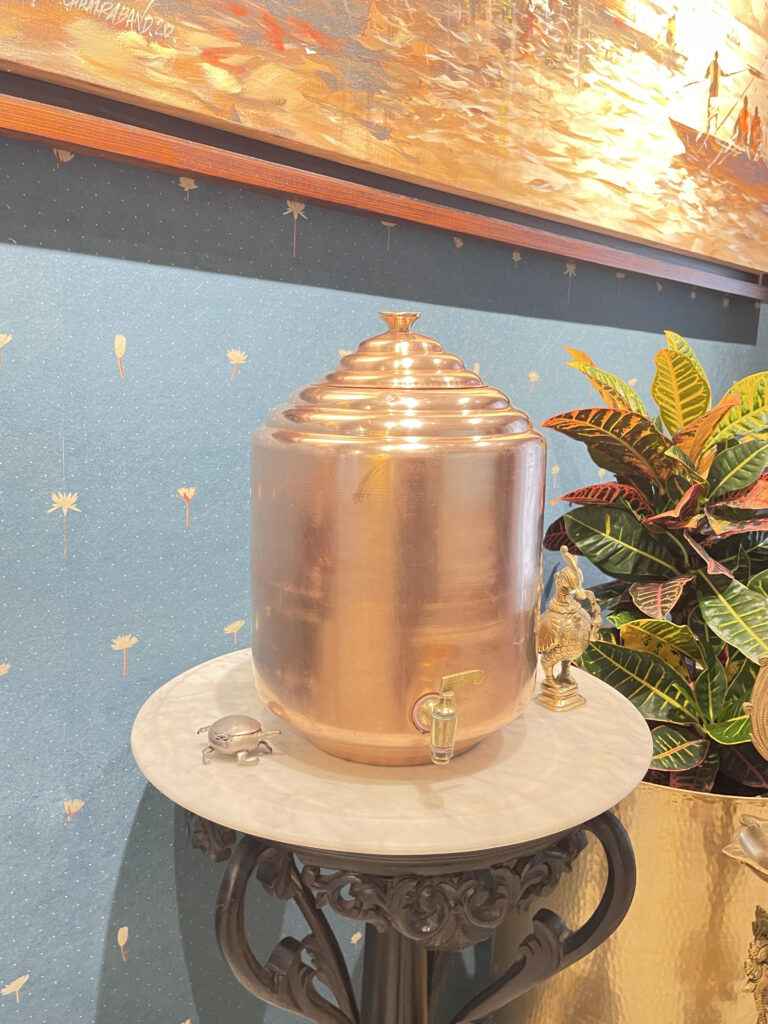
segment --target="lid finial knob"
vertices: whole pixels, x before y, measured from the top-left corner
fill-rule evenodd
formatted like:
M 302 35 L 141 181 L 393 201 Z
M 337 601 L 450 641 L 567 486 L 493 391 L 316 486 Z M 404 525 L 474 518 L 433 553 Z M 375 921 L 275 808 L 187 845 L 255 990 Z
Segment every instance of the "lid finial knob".
M 378 314 L 386 324 L 390 331 L 406 332 L 411 330 L 413 323 L 420 317 L 421 313 L 412 311 L 406 312 L 383 311 Z

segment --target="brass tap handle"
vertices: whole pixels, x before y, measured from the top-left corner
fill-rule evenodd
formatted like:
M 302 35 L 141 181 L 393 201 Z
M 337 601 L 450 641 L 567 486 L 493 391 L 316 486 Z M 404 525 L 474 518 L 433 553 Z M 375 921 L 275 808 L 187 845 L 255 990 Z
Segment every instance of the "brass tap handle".
M 420 699 L 414 707 L 412 715 L 414 723 L 421 732 L 430 732 L 430 753 L 432 762 L 436 764 L 448 764 L 454 755 L 458 716 L 454 700 L 455 692 L 458 687 L 470 683 L 480 686 L 484 677 L 483 670 L 470 670 L 445 676 L 441 680 L 439 693 L 426 695 Z

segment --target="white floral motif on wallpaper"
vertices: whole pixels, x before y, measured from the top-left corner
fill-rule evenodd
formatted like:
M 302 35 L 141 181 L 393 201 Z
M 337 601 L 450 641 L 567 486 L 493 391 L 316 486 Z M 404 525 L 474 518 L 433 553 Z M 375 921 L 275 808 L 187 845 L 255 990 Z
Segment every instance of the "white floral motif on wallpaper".
M 528 373 L 528 378 L 530 385 L 529 392 L 533 392 L 535 384 L 540 380 L 540 375 L 537 371 L 533 370 Z
M 10 669 L 12 664 L 5 662 L 0 663 L 0 676 L 5 675 Z
M 114 650 L 123 652 L 123 676 L 127 675 L 127 655 L 128 649 L 135 645 L 139 641 L 137 636 L 130 634 L 119 635 L 112 640 L 111 647 Z
M 397 226 L 396 222 L 384 220 L 382 220 L 381 223 L 387 230 L 386 237 L 386 252 L 390 252 L 391 236 L 391 231 L 393 227 Z
M 196 485 L 191 487 L 180 487 L 177 491 L 178 497 L 184 501 L 186 505 L 186 526 L 190 526 L 190 509 L 191 501 L 195 498 L 197 491 Z
M 79 813 L 82 809 L 85 803 L 81 800 L 76 798 L 74 799 L 69 799 L 64 801 L 64 808 L 67 815 L 67 821 L 70 822 L 78 812 Z
M 124 366 L 122 360 L 126 350 L 126 336 L 121 334 L 116 334 L 114 341 L 114 350 L 117 358 L 120 377 L 124 380 L 126 377 Z
M 185 191 L 185 199 L 188 201 L 190 197 L 190 192 L 198 187 L 194 179 L 187 176 L 181 176 L 178 182 L 179 186 Z
M 117 935 L 117 943 L 119 947 L 123 961 L 127 961 L 126 948 L 129 935 L 129 930 L 127 926 L 123 926 L 119 928 Z
M 236 620 L 223 627 L 223 632 L 234 635 L 234 645 L 237 646 L 237 635 L 239 631 L 245 623 L 245 620 Z
M 4 995 L 15 994 L 17 1003 L 20 1003 L 20 993 L 21 989 L 30 977 L 28 973 L 15 979 L 0 989 L 0 994 Z
M 9 343 L 13 339 L 11 334 L 0 333 L 0 365 L 2 362 L 2 350 L 5 345 Z
M 63 165 L 73 160 L 75 156 L 73 152 L 63 149 L 54 147 L 53 152 L 56 159 L 57 166 L 57 170 L 60 170 Z
M 65 560 L 68 556 L 67 519 L 67 513 L 70 511 L 82 511 L 77 506 L 78 495 L 77 492 L 65 492 L 52 492 L 51 497 L 53 504 L 51 508 L 47 510 L 48 514 L 57 510 L 62 510 L 63 520 L 63 538 L 64 554 Z

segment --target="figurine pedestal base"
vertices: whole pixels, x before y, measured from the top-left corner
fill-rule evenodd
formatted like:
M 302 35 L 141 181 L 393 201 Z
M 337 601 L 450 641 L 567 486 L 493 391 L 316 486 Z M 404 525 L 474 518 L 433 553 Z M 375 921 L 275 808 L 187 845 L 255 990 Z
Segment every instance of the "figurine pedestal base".
M 542 683 L 540 691 L 534 699 L 537 704 L 552 711 L 568 711 L 583 707 L 586 703 L 586 698 L 580 693 L 577 683 L 570 679 L 564 683 L 557 677 L 554 686 L 546 680 Z

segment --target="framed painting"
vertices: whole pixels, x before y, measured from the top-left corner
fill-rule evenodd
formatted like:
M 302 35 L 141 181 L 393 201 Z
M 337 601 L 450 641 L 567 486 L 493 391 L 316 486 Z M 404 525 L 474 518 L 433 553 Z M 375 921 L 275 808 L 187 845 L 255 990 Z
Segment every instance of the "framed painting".
M 87 91 L 432 188 L 754 272 L 768 271 L 768 6 L 760 0 L 386 0 L 66 0 L 4 0 L 0 31 L 0 69 Z

